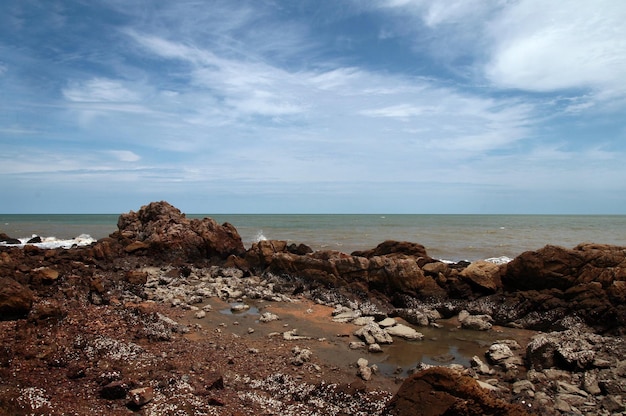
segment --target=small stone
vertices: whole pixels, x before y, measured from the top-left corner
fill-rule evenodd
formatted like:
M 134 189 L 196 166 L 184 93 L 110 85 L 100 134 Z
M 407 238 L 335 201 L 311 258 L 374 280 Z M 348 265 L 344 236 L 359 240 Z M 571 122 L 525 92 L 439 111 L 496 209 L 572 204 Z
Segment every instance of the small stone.
M 361 349 L 365 349 L 367 346 L 368 345 L 364 342 L 360 341 L 354 341 L 349 343 L 349 348 L 353 350 Z
M 231 306 L 231 312 L 241 312 L 246 311 L 250 309 L 250 306 L 246 304 L 240 303 L 238 303 Z
M 380 345 L 376 343 L 369 345 L 368 350 L 371 353 L 382 353 L 383 351 Z
M 278 316 L 270 312 L 264 312 L 259 319 L 260 322 L 264 322 L 265 323 L 275 321 L 280 319 Z
M 248 331 L 247 329 L 248 334 L 251 334 L 255 332 L 255 329 L 253 328 L 248 328 Z
M 196 319 L 201 319 L 205 317 L 206 317 L 206 312 L 203 310 L 197 311 L 194 315 Z
M 134 389 L 129 392 L 129 395 L 132 403 L 136 406 L 140 406 L 144 405 L 149 402 L 154 398 L 154 392 L 152 387 L 144 387 L 140 388 Z

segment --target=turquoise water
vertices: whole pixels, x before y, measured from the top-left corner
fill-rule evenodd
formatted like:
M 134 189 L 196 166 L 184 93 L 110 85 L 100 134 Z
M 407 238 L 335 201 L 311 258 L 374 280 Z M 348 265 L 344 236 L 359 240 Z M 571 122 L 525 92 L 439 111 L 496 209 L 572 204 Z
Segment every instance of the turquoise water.
M 229 222 L 236 227 L 247 247 L 262 238 L 287 240 L 291 242 L 308 244 L 315 249 L 330 249 L 348 252 L 372 248 L 386 239 L 415 242 L 425 245 L 430 256 L 450 260 L 473 260 L 504 256 L 512 258 L 524 251 L 537 249 L 549 244 L 573 247 L 582 242 L 606 243 L 626 246 L 626 216 L 529 215 L 304 215 L 188 214 L 189 218 L 211 217 L 221 223 Z M 95 215 L 91 214 L 77 215 L 0 215 L 0 232 L 16 238 L 29 237 L 35 234 L 43 237 L 72 238 L 82 234 L 88 234 L 97 239 L 107 236 L 117 229 L 118 214 Z

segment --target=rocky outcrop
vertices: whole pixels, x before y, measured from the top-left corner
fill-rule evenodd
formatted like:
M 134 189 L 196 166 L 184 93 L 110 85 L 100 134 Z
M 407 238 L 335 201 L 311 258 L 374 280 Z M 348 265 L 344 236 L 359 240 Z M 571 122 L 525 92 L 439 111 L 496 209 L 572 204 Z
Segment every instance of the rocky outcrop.
M 626 322 L 626 252 L 626 248 L 599 244 L 582 244 L 572 249 L 549 245 L 537 251 L 530 251 L 523 253 L 505 266 L 502 276 L 503 288 L 525 313 L 553 311 L 557 315 L 551 317 L 551 321 L 570 315 L 580 316 L 589 324 L 601 330 L 623 332 Z M 534 326 L 538 329 L 547 329 L 538 326 Z
M 118 222 L 118 231 L 110 236 L 122 240 L 125 244 L 127 253 L 143 250 L 147 250 L 165 260 L 176 261 L 194 261 L 208 259 L 214 257 L 224 259 L 231 255 L 243 255 L 245 251 L 241 238 L 237 231 L 231 224 L 227 223 L 220 225 L 214 220 L 209 218 L 199 219 L 189 219 L 179 210 L 165 201 L 151 203 L 143 207 L 137 212 L 132 211 L 119 217 Z
M 405 380 L 396 394 L 388 404 L 385 414 L 396 416 L 426 416 L 449 415 L 529 415 L 524 409 L 517 405 L 496 399 L 488 390 L 481 388 L 477 381 L 454 370 L 442 367 L 435 367 L 418 372 Z
M 258 273 L 268 272 L 300 278 L 307 282 L 327 287 L 345 287 L 361 291 L 375 291 L 388 295 L 403 293 L 419 297 L 446 297 L 446 292 L 432 276 L 425 275 L 420 266 L 432 260 L 426 254 L 422 245 L 410 243 L 385 242 L 373 250 L 350 254 L 329 250 L 313 251 L 305 245 L 288 244 L 284 241 L 271 240 L 255 243 L 246 254 L 245 259 L 246 267 Z

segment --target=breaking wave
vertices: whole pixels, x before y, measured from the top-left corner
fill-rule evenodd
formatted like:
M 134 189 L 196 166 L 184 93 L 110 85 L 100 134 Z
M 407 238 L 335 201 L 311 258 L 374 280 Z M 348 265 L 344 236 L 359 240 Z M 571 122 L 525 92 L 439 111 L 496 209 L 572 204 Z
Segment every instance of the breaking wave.
M 88 234 L 82 234 L 72 239 L 58 239 L 55 237 L 42 237 L 35 235 L 31 237 L 16 239 L 21 242 L 19 243 L 12 244 L 8 242 L 0 242 L 0 246 L 19 247 L 23 247 L 26 245 L 31 245 L 45 249 L 53 249 L 58 248 L 69 249 L 75 247 L 87 246 L 92 244 L 97 241 Z

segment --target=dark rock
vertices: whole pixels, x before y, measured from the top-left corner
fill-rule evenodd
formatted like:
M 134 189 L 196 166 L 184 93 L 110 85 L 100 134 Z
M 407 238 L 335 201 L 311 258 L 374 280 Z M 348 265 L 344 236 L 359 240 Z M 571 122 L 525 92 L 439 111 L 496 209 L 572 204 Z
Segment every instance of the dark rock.
M 5 320 L 19 319 L 26 316 L 31 309 L 33 304 L 34 296 L 32 291 L 14 280 L 9 278 L 0 278 L 0 319 Z
M 100 389 L 100 396 L 105 399 L 111 400 L 124 399 L 126 395 L 129 390 L 128 384 L 122 381 L 114 381 L 107 384 Z
M 479 415 L 529 415 L 524 409 L 517 405 L 505 402 L 492 396 L 489 391 L 482 389 L 474 379 L 447 368 L 439 367 L 434 367 L 419 372 L 406 379 L 388 405 L 384 413 L 393 416 Z
M 626 325 L 626 306 L 623 302 L 626 298 L 626 273 L 626 248 L 617 246 L 594 244 L 582 244 L 572 249 L 549 245 L 539 250 L 526 252 L 522 254 L 503 267 L 502 281 L 504 292 L 518 292 L 512 296 L 523 296 L 528 310 L 538 312 L 561 309 L 562 315 L 559 319 L 567 315 L 575 314 L 581 317 L 590 325 L 602 331 L 623 332 Z
M 376 248 L 363 251 L 356 251 L 351 254 L 355 256 L 370 258 L 377 256 L 396 256 L 400 255 L 403 256 L 420 257 L 428 259 L 430 263 L 432 260 L 427 254 L 425 247 L 420 244 L 408 242 L 400 242 L 391 240 L 387 240 L 379 244 Z
M 28 244 L 37 244 L 42 242 L 42 240 L 40 236 L 34 236 L 25 243 Z

